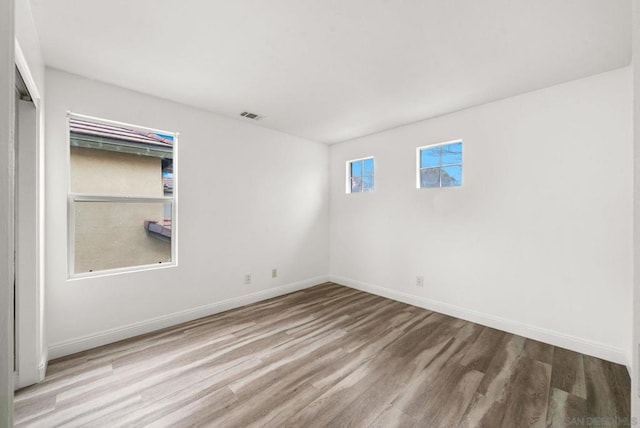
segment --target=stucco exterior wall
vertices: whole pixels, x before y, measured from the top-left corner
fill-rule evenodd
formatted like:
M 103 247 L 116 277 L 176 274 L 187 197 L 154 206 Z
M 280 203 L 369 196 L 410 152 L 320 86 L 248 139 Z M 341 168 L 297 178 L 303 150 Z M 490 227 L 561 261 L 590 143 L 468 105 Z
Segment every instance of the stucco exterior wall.
M 164 205 L 157 203 L 87 202 L 77 202 L 74 206 L 75 225 L 74 250 L 74 272 L 78 273 L 133 266 L 171 262 L 171 244 L 148 235 L 144 228 L 144 220 L 163 221 Z M 70 187 L 72 193 L 117 196 L 162 197 L 163 191 L 161 158 L 120 153 L 94 149 L 71 147 Z
M 160 158 L 154 157 L 77 147 L 71 147 L 71 168 L 70 172 L 71 188 L 72 193 L 93 194 L 116 196 L 163 197 L 163 190 Z

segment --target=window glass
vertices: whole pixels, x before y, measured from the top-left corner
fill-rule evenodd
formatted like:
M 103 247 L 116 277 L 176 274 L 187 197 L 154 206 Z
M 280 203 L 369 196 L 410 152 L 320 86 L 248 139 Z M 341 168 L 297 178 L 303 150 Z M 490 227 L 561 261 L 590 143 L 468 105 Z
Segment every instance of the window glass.
M 440 165 L 440 161 L 441 149 L 440 147 L 431 148 L 425 149 L 421 151 L 421 168 L 432 167 Z
M 373 171 L 374 165 L 372 157 L 371 159 L 367 159 L 363 160 L 363 166 L 364 164 L 363 171 L 363 175 L 366 176 L 373 177 Z
M 418 184 L 420 188 L 441 187 L 453 187 L 462 185 L 462 141 L 425 147 L 418 149 L 419 164 L 418 173 Z
M 168 263 L 173 261 L 175 235 L 174 212 L 174 153 L 177 136 L 81 116 L 71 115 L 69 120 L 70 140 L 70 204 L 69 213 L 71 217 L 70 262 L 70 275 L 109 270 Z
M 358 177 L 362 176 L 362 161 L 356 161 L 351 163 L 351 173 L 352 177 Z
M 421 187 L 440 187 L 440 167 L 424 169 L 420 170 L 421 183 Z
M 353 193 L 362 192 L 362 177 L 353 177 L 351 180 L 351 192 Z
M 365 192 L 372 192 L 374 188 L 374 178 L 369 176 L 365 176 L 362 180 L 362 191 Z
M 367 158 L 365 159 L 361 159 L 349 161 L 347 162 L 349 178 L 347 177 L 348 188 L 347 193 L 374 192 L 374 158 Z
M 171 262 L 171 228 L 167 226 L 167 221 L 171 221 L 171 204 L 158 202 L 150 203 L 111 202 L 97 201 L 79 201 L 74 203 L 75 231 L 74 237 L 75 255 L 74 265 L 76 273 L 91 272 L 135 266 L 167 263 Z
M 458 164 L 462 163 L 462 143 L 455 143 L 441 146 L 441 161 L 442 165 Z
M 459 186 L 462 180 L 462 165 L 451 165 L 449 166 L 445 166 L 441 168 L 441 179 L 442 187 Z

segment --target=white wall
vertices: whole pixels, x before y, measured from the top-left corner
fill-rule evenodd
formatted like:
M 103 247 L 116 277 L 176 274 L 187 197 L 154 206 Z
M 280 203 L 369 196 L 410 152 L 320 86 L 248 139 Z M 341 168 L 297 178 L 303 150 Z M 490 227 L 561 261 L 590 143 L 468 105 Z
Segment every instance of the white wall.
M 629 67 L 533 92 L 332 146 L 330 155 L 331 231 L 330 267 L 332 280 L 342 283 L 626 364 L 630 361 L 632 274 L 632 123 L 631 71 Z M 415 189 L 416 147 L 463 138 L 463 187 L 447 189 Z M 375 155 L 375 192 L 371 194 L 345 194 L 345 160 Z M 424 275 L 424 288 L 415 286 L 415 275 Z
M 45 71 L 44 63 L 37 31 L 31 9 L 30 1 L 17 1 L 15 5 L 15 36 L 17 41 L 29 67 L 29 70 L 41 96 L 42 96 L 44 91 Z
M 47 200 L 46 230 L 47 324 L 51 358 L 234 306 L 327 281 L 328 263 L 328 150 L 327 146 L 174 103 L 47 68 L 46 78 Z M 66 132 L 66 113 L 70 111 L 180 133 L 178 155 L 179 236 L 178 240 L 179 266 L 139 272 L 69 281 L 67 277 L 66 207 L 68 178 L 68 142 Z M 243 285 L 243 274 L 253 273 L 253 285 Z M 271 279 L 271 268 L 278 268 L 279 278 Z
M 13 397 L 13 243 L 13 180 L 14 176 L 13 163 L 14 148 L 13 144 L 14 126 L 14 94 L 15 88 L 14 75 L 14 5 L 13 1 L 0 1 L 0 187 L 0 370 L 0 427 L 12 427 Z

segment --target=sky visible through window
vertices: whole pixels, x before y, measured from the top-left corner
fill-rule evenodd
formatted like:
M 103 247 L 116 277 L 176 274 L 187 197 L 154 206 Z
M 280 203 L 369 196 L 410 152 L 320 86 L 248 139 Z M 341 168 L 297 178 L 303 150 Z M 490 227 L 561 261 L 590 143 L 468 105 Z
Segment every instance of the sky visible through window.
M 161 138 L 163 138 L 172 142 L 174 141 L 174 136 L 170 135 L 168 135 L 156 133 L 155 135 Z
M 441 145 L 420 149 L 420 188 L 433 187 L 442 187 L 461 186 L 462 182 L 462 142 L 456 142 L 454 143 Z
M 351 193 L 368 192 L 372 192 L 374 188 L 374 158 L 369 158 L 350 162 L 350 189 Z

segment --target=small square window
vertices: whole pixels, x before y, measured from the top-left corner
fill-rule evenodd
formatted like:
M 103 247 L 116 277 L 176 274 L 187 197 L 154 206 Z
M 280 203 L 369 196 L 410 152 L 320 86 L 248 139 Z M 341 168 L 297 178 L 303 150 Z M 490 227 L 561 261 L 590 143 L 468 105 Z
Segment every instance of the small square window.
M 453 187 L 462 185 L 462 141 L 453 141 L 455 142 L 446 143 L 433 146 L 421 147 L 417 149 L 418 153 L 417 188 L 444 187 Z
M 373 192 L 374 188 L 374 159 L 371 157 L 369 158 L 347 161 L 347 174 L 348 178 L 347 183 L 347 193 L 352 193 Z

